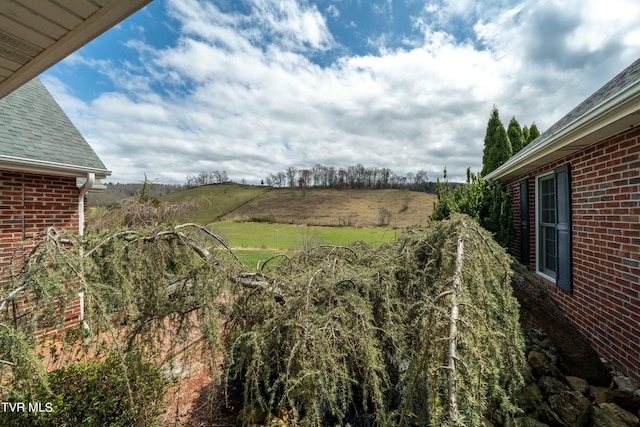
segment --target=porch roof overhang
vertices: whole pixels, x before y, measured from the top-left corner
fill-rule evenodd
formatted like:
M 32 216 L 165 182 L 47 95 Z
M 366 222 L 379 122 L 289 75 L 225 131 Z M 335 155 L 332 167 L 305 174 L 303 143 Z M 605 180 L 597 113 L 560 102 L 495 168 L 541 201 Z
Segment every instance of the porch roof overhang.
M 632 128 L 640 126 L 640 80 L 615 95 L 558 129 L 550 135 L 543 134 L 540 141 L 534 141 L 527 146 L 495 170 L 484 177 L 489 180 L 509 181 L 549 163 L 581 150 L 598 142 Z
M 83 0 L 65 1 L 43 0 L 3 0 L 0 5 L 0 99 L 41 73 L 138 10 L 147 4 L 152 0 Z

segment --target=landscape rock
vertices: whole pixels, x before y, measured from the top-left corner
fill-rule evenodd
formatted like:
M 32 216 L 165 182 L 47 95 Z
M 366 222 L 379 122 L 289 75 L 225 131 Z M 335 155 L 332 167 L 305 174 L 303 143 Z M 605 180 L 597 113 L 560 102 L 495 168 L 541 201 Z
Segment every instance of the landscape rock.
M 615 376 L 614 380 L 619 390 L 633 393 L 640 388 L 640 381 L 630 377 L 620 376 Z
M 609 391 L 606 395 L 606 402 L 610 403 L 614 403 L 623 408 L 629 411 L 633 412 L 637 412 L 640 408 L 640 397 L 635 394 L 635 392 L 630 392 L 617 389 Z
M 183 363 L 176 361 L 171 361 L 163 364 L 160 369 L 161 374 L 167 381 L 172 382 L 178 382 L 187 377 L 191 374 L 191 368 L 187 365 Z
M 572 376 L 567 376 L 566 379 L 571 389 L 580 393 L 584 395 L 588 395 L 589 391 L 589 385 L 587 381 L 581 378 Z
M 613 403 L 602 403 L 597 406 L 601 409 L 624 423 L 628 426 L 633 427 L 640 427 L 640 419 L 632 413 L 624 409 Z
M 628 427 L 626 424 L 609 413 L 602 409 L 598 407 L 594 407 L 593 410 L 591 425 L 593 427 Z
M 569 387 L 561 381 L 556 378 L 551 377 L 547 376 L 542 376 L 538 382 L 538 386 L 544 395 L 554 395 L 564 391 L 570 391 Z
M 607 395 L 610 390 L 606 387 L 603 387 L 590 385 L 589 390 L 589 395 L 593 402 L 597 404 L 607 402 Z
M 537 418 L 541 421 L 546 422 L 547 424 L 555 427 L 556 426 L 566 427 L 567 426 L 557 414 L 550 408 L 549 404 L 545 402 L 537 408 Z
M 518 400 L 521 408 L 527 413 L 531 412 L 537 408 L 543 401 L 543 395 L 541 391 L 539 386 L 535 383 L 530 383 L 525 386 L 520 392 Z
M 580 393 L 573 391 L 563 391 L 558 394 L 549 397 L 549 405 L 552 411 L 557 414 L 567 427 L 586 427 L 591 417 L 592 409 L 590 401 Z
M 564 377 L 560 371 L 543 353 L 536 351 L 531 351 L 528 355 L 528 362 L 532 369 L 533 374 L 536 378 L 540 378 L 544 376 L 555 377 L 553 378 L 564 379 Z
M 504 425 L 504 427 L 549 427 L 549 425 L 541 422 L 533 418 L 527 417 L 520 417 L 507 421 Z

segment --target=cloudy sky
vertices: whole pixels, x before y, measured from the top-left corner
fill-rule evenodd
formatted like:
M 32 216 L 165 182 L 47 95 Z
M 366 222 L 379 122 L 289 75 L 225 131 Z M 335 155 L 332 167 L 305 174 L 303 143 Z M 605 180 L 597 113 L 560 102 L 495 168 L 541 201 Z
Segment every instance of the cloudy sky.
M 140 182 L 144 174 L 163 183 L 183 183 L 187 175 L 196 175 L 201 171 L 226 170 L 231 179 L 253 183 L 288 167 L 309 168 L 316 164 L 340 167 L 358 164 L 388 168 L 400 175 L 424 169 L 434 181 L 446 167 L 451 178 L 463 180 L 467 166 L 480 171 L 484 133 L 493 104 L 497 106 L 505 125 L 514 115 L 522 125 L 537 124 L 541 132 L 640 56 L 640 3 L 636 0 L 243 0 L 156 0 L 42 75 L 42 80 L 113 174 L 111 182 Z

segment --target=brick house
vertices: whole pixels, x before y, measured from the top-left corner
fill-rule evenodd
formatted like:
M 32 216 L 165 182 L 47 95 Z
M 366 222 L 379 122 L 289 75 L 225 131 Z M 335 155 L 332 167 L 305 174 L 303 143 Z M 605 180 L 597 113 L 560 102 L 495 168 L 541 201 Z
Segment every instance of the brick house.
M 640 58 L 615 77 L 486 178 L 503 181 L 512 197 L 516 235 L 511 250 L 547 287 L 577 327 L 600 353 L 630 375 L 640 378 Z
M 0 100 L 0 270 L 6 270 L 16 249 L 24 242 L 49 227 L 72 230 L 82 235 L 83 231 L 85 208 L 85 194 L 101 179 L 111 174 L 44 86 L 37 78 L 28 82 Z M 65 314 L 65 327 L 77 325 L 83 314 L 83 296 L 81 292 Z

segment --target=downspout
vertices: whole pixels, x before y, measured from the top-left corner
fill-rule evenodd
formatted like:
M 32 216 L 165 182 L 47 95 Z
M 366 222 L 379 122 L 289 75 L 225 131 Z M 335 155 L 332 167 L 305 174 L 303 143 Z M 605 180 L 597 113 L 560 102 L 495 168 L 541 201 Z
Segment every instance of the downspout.
M 84 197 L 93 186 L 95 181 L 95 173 L 87 173 L 87 178 L 84 184 L 79 188 L 78 203 L 78 212 L 79 226 L 78 233 L 81 238 L 84 234 L 85 210 Z M 84 287 L 82 287 L 78 294 L 80 301 L 80 312 L 77 320 L 82 323 L 82 327 L 86 334 L 89 335 L 90 331 L 89 325 L 84 321 Z M 82 261 L 83 255 L 83 248 L 81 244 L 80 249 L 80 258 Z

